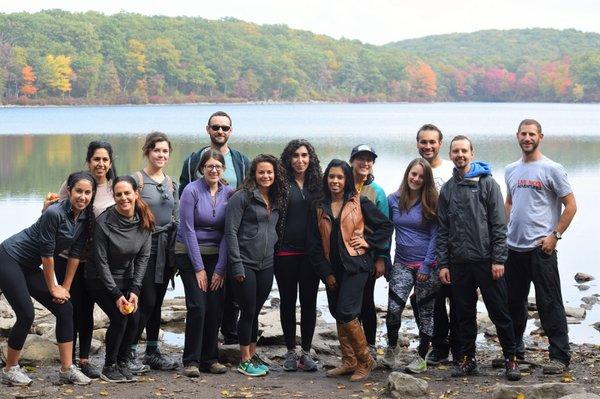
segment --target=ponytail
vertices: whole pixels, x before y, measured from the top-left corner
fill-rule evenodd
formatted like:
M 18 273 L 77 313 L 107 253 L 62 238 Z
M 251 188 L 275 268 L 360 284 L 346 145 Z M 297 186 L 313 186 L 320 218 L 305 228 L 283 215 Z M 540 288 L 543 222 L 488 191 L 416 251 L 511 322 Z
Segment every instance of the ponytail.
M 147 204 L 139 196 L 135 201 L 135 211 L 140 219 L 140 227 L 145 230 L 154 231 L 155 225 L 155 218 L 152 212 Z M 114 189 L 117 183 L 122 182 L 126 182 L 131 185 L 133 190 L 139 194 L 139 187 L 137 181 L 131 176 L 127 175 L 123 175 L 115 178 L 112 184 L 113 192 L 114 194 Z

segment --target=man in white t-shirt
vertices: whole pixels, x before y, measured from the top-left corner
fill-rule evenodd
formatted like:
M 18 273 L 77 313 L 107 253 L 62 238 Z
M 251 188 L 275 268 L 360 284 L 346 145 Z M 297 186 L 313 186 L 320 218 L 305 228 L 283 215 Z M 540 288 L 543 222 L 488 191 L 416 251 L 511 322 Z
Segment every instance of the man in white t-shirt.
M 456 321 L 452 305 L 452 297 L 450 285 L 442 285 L 435 299 L 434 318 L 434 333 L 432 339 L 432 349 L 428 354 L 426 358 L 428 365 L 435 365 L 447 361 L 450 351 L 453 356 L 453 361 L 457 361 L 459 356 L 459 344 L 455 334 L 457 330 Z M 454 165 L 451 161 L 443 159 L 439 155 L 442 144 L 443 135 L 440 129 L 436 126 L 432 124 L 425 124 L 418 130 L 416 138 L 418 151 L 420 155 L 430 163 L 438 192 L 446 181 L 452 178 Z M 411 304 L 413 309 L 417 309 L 414 296 L 411 296 Z M 446 304 L 447 298 L 450 305 L 450 318 Z
M 577 210 L 576 201 L 563 166 L 544 156 L 539 147 L 544 137 L 540 123 L 532 119 L 525 119 L 519 125 L 516 135 L 522 154 L 522 158 L 506 167 L 505 176 L 507 191 L 505 206 L 506 214 L 509 219 L 507 241 L 509 251 L 505 267 L 510 311 L 513 322 L 517 344 L 517 357 L 524 357 L 523 335 L 527 321 L 527 299 L 532 281 L 535 287 L 536 301 L 542 327 L 549 340 L 549 353 L 550 361 L 544 364 L 543 370 L 544 374 L 560 374 L 567 369 L 571 358 L 566 317 L 562 299 L 557 260 L 556 246 L 571 222 Z

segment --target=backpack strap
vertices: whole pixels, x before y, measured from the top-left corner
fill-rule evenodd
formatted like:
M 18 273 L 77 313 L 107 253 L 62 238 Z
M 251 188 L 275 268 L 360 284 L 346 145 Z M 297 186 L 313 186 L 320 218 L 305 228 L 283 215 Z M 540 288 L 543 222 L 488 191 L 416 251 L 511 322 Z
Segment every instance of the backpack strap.
M 166 185 L 171 187 L 172 189 L 172 194 L 174 194 L 176 190 L 176 185 L 173 179 L 167 174 L 165 174 Z
M 141 171 L 137 171 L 135 172 L 135 176 L 138 186 L 138 192 L 142 193 L 144 185 L 144 181 L 143 176 Z

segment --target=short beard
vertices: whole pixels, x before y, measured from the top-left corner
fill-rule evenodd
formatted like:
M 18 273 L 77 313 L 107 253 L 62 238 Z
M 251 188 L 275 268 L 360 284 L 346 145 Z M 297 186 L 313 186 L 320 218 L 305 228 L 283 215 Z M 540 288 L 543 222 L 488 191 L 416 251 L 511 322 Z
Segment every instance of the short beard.
M 532 146 L 531 150 L 526 150 L 524 149 L 522 144 L 520 142 L 519 144 L 521 149 L 524 154 L 528 155 L 533 153 L 534 152 L 535 152 L 539 145 L 539 142 L 534 142 L 532 145 Z
M 210 139 L 213 146 L 220 149 L 221 148 L 227 143 L 227 139 L 225 139 L 225 141 L 221 143 L 222 142 L 218 142 L 211 136 L 210 135 Z

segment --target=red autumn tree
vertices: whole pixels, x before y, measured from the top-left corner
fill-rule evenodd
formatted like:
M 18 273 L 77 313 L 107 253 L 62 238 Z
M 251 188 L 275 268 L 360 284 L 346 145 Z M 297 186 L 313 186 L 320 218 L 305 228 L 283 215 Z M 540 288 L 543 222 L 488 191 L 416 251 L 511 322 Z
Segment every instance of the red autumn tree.
M 20 93 L 25 96 L 32 96 L 36 94 L 37 88 L 33 85 L 37 78 L 31 66 L 25 65 L 21 70 L 22 77 L 22 81 L 20 89 Z

